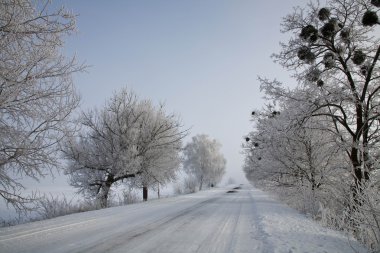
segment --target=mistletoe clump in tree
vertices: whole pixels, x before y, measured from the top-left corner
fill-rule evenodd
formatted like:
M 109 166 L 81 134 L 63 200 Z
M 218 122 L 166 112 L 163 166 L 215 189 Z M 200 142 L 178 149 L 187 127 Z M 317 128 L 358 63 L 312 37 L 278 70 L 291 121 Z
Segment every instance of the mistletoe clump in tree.
M 279 81 L 260 78 L 261 87 L 270 103 L 277 104 L 283 115 L 288 115 L 285 131 L 279 134 L 275 131 L 271 132 L 266 142 L 260 142 L 259 150 L 248 144 L 245 171 L 250 178 L 272 181 L 280 179 L 284 180 L 284 172 L 293 171 L 299 165 L 284 166 L 283 162 L 301 161 L 301 156 L 283 160 L 289 154 L 278 145 L 269 146 L 273 140 L 277 141 L 289 139 L 304 141 L 316 133 L 326 140 L 326 144 L 335 150 L 337 155 L 331 157 L 326 168 L 329 173 L 320 170 L 320 164 L 316 167 L 321 174 L 322 183 L 327 186 L 323 191 L 331 201 L 320 201 L 323 214 L 329 213 L 328 224 L 351 232 L 361 241 L 376 251 L 380 250 L 379 187 L 379 170 L 380 112 L 380 73 L 379 69 L 380 41 L 378 34 L 378 23 L 379 1 L 330 0 L 323 6 L 311 3 L 305 8 L 296 8 L 293 13 L 284 18 L 283 31 L 293 35 L 288 41 L 281 44 L 282 48 L 281 52 L 273 55 L 275 60 L 292 73 L 299 85 L 294 89 L 286 89 Z M 324 145 L 317 151 L 313 143 L 312 148 L 318 156 L 323 153 L 330 154 Z M 261 136 L 254 131 L 248 138 L 250 142 Z M 296 173 L 291 178 L 296 183 L 300 183 L 300 174 Z M 281 161 L 278 171 L 273 171 L 274 163 Z M 306 135 L 298 135 L 302 132 L 296 130 L 307 127 Z M 265 122 L 259 116 L 257 126 Z M 268 131 L 270 125 L 266 124 L 262 129 Z M 301 145 L 292 141 L 294 147 Z M 301 152 L 290 152 L 292 156 Z M 308 167 L 301 166 L 303 171 Z M 273 152 L 272 148 L 280 149 Z M 289 180 L 287 175 L 285 183 Z M 264 174 L 261 170 L 266 170 Z M 334 172 L 333 177 L 330 172 Z
M 350 161 L 355 189 L 361 188 L 363 182 L 369 180 L 371 173 L 376 167 L 379 136 L 380 76 L 379 67 L 380 41 L 375 30 L 379 23 L 377 15 L 380 5 L 378 1 L 336 0 L 330 0 L 324 8 L 311 3 L 304 9 L 299 8 L 285 18 L 283 24 L 283 32 L 293 33 L 293 37 L 287 42 L 281 44 L 283 50 L 278 54 L 273 55 L 274 59 L 287 69 L 293 72 L 300 84 L 299 89 L 307 90 L 304 97 L 296 97 L 294 92 L 286 90 L 276 82 L 265 79 L 261 79 L 263 89 L 274 98 L 285 97 L 303 101 L 302 105 L 303 109 L 297 118 L 297 122 L 304 122 L 313 117 L 324 117 L 330 119 L 330 126 L 328 131 L 333 131 L 336 135 L 336 139 L 344 149 Z

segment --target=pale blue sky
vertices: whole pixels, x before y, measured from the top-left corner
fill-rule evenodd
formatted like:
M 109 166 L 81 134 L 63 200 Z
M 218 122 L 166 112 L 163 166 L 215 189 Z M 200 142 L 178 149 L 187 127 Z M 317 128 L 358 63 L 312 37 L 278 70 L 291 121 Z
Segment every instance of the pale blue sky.
M 67 40 L 66 49 L 69 54 L 76 53 L 79 61 L 84 61 L 91 66 L 87 73 L 76 75 L 75 82 L 82 96 L 82 108 L 101 106 L 114 92 L 126 86 L 134 90 L 139 96 L 166 103 L 167 110 L 181 115 L 185 128 L 191 127 L 191 135 L 204 133 L 221 141 L 227 162 L 228 174 L 239 180 L 245 180 L 241 171 L 243 159 L 240 146 L 244 135 L 251 129 L 250 112 L 263 104 L 259 90 L 258 75 L 289 80 L 286 72 L 269 58 L 271 54 L 279 51 L 279 42 L 286 37 L 280 33 L 281 19 L 297 5 L 304 5 L 307 1 L 295 0 L 251 0 L 141 1 L 89 1 L 65 0 L 54 3 L 64 5 L 78 15 L 77 22 L 78 33 Z
M 77 34 L 69 37 L 64 49 L 68 55 L 76 54 L 79 62 L 85 61 L 90 67 L 87 72 L 75 76 L 75 81 L 82 98 L 81 109 L 102 105 L 114 92 L 127 85 L 143 98 L 149 98 L 156 102 L 165 102 L 168 111 L 177 113 L 181 116 L 185 128 L 191 128 L 190 137 L 197 134 L 207 134 L 221 142 L 223 146 L 222 150 L 227 160 L 227 172 L 226 179 L 231 176 L 239 182 L 246 182 L 242 171 L 243 157 L 240 153 L 243 136 L 251 130 L 250 113 L 253 109 L 260 108 L 263 104 L 259 90 L 258 75 L 291 82 L 287 73 L 270 59 L 271 54 L 279 51 L 279 42 L 287 37 L 279 32 L 281 20 L 294 6 L 307 4 L 305 0 L 194 0 L 151 1 L 139 0 L 132 1 L 68 0 L 57 0 L 52 3 L 59 6 L 63 5 L 77 14 Z M 30 184 L 44 190 L 70 191 L 65 178 L 62 176 L 53 183 L 54 189 L 45 181 L 38 185 L 34 182 Z
M 288 80 L 288 75 L 270 59 L 270 55 L 279 50 L 279 43 L 285 36 L 280 33 L 280 20 L 297 5 L 303 5 L 306 1 L 295 0 L 281 1 L 274 0 L 266 1 L 243 0 L 167 1 L 89 1 L 66 0 L 56 2 L 79 14 L 77 21 L 78 33 L 69 38 L 67 45 L 68 53 L 77 53 L 79 61 L 83 60 L 91 66 L 87 73 L 76 76 L 76 84 L 82 95 L 82 107 L 101 106 L 112 93 L 124 86 L 130 87 L 142 97 L 151 99 L 157 102 L 165 102 L 168 110 L 180 114 L 186 128 L 192 127 L 190 136 L 201 133 L 207 134 L 221 142 L 227 160 L 228 176 L 232 175 L 239 180 L 244 180 L 241 170 L 243 158 L 240 147 L 243 135 L 251 129 L 250 118 L 251 110 L 262 106 L 262 96 L 259 92 L 258 75 Z

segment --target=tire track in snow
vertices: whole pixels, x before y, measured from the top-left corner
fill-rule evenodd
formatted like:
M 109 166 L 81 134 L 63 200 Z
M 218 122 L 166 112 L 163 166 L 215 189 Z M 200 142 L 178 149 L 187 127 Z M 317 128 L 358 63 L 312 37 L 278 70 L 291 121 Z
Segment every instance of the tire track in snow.
M 61 224 L 55 224 L 50 222 L 53 220 L 43 220 L 38 222 L 47 223 L 41 226 L 32 228 L 27 230 L 22 230 L 7 234 L 2 235 L 1 232 L 5 232 L 8 228 L 5 228 L 5 230 L 0 232 L 0 243 L 8 241 L 15 240 L 23 238 L 35 236 L 40 234 L 44 234 L 54 232 L 58 232 L 61 230 L 67 230 L 79 226 L 83 226 L 88 225 L 92 223 L 107 223 L 108 218 L 112 218 L 117 220 L 122 219 L 124 215 L 123 213 L 116 215 L 109 209 L 102 209 L 104 210 L 99 210 L 102 214 L 95 215 L 91 218 L 83 221 L 74 222 L 68 222 L 64 219 L 70 216 L 62 216 L 54 219 L 60 220 Z M 145 207 L 144 204 L 146 203 L 141 203 L 137 206 L 128 210 L 129 214 L 133 213 L 138 212 Z M 173 198 L 168 200 L 165 202 L 181 204 L 179 203 L 186 201 L 186 199 L 181 199 Z M 149 205 L 153 206 L 158 203 L 150 202 Z M 21 227 L 26 224 L 20 224 Z M 117 208 L 124 208 L 122 207 L 114 207 Z M 79 213 L 80 215 L 85 213 Z M 10 229 L 14 229 L 11 226 Z
M 233 249 L 233 240 L 234 240 L 233 236 L 236 230 L 237 222 L 240 216 L 242 207 L 242 203 L 237 201 L 239 200 L 235 195 L 231 196 L 226 193 L 225 197 L 234 200 L 230 204 L 232 210 L 228 210 L 229 212 L 223 219 L 219 224 L 218 228 L 213 233 L 209 234 L 199 246 L 196 252 L 213 252 L 217 253 L 224 252 L 233 252 L 232 247 Z M 237 209 L 234 205 L 238 205 Z M 236 216 L 237 212 L 239 214 Z M 228 236 L 225 235 L 228 234 Z
M 249 223 L 251 214 L 250 211 L 252 205 L 251 200 L 245 190 L 244 192 L 235 194 L 225 194 L 211 203 L 208 203 L 184 216 L 179 220 L 162 227 L 136 239 L 136 240 L 123 245 L 125 248 L 120 247 L 111 252 L 117 253 L 126 251 L 131 252 L 157 252 L 161 253 L 180 252 L 196 252 L 200 253 L 207 252 L 228 253 L 237 252 L 241 253 L 255 252 L 251 250 L 256 247 L 257 241 L 251 238 L 252 228 Z
M 105 252 L 109 252 L 117 249 L 124 246 L 124 245 L 133 243 L 134 241 L 139 240 L 143 237 L 149 236 L 150 234 L 154 234 L 168 226 L 173 226 L 173 224 L 179 225 L 183 223 L 177 221 L 184 217 L 185 217 L 194 212 L 196 212 L 201 208 L 209 204 L 217 201 L 221 197 L 219 196 L 201 202 L 187 208 L 175 214 L 171 214 L 160 219 L 154 221 L 147 224 L 141 225 L 137 228 L 131 231 L 126 233 L 123 231 L 121 231 L 106 237 L 94 244 L 89 247 L 84 247 L 74 252 L 78 253 Z M 132 249 L 129 247 L 128 251 Z

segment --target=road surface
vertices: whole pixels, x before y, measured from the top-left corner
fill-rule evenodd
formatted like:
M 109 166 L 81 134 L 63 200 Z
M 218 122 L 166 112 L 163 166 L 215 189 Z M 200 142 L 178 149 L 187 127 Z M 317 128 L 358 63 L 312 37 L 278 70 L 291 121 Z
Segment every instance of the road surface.
M 361 252 L 367 252 L 362 247 L 342 234 L 322 227 L 273 199 L 261 191 L 244 185 L 241 189 L 228 193 L 232 188 L 216 189 L 193 194 L 163 199 L 132 205 L 112 208 L 60 217 L 54 219 L 36 222 L 0 229 L 0 252 L 56 253 L 60 252 L 113 252 L 151 252 L 160 253 L 215 252 L 219 253 L 241 252 L 262 253 L 282 252 L 287 253 L 304 252 L 345 252 L 354 252 L 353 247 Z

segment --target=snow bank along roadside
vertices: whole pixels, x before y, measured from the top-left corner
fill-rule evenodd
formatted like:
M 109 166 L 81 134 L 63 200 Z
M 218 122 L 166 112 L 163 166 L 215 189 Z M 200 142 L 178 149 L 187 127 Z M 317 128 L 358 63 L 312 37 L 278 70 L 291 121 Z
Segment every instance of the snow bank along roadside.
M 360 252 L 364 253 L 369 251 L 353 238 L 341 232 L 324 227 L 308 217 L 289 207 L 285 204 L 271 198 L 269 194 L 257 189 L 251 189 L 250 193 L 253 203 L 256 221 L 256 225 L 262 233 L 264 242 L 270 250 L 267 252 L 308 252 L 312 253 L 317 252 Z

